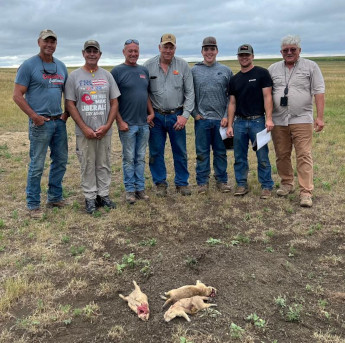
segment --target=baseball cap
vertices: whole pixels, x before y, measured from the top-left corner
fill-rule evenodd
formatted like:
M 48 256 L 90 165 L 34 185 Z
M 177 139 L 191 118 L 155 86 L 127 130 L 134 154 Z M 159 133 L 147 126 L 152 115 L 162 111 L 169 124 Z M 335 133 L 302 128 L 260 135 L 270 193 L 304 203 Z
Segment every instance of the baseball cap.
M 49 37 L 52 37 L 56 39 L 57 41 L 57 35 L 51 30 L 49 29 L 45 29 L 41 31 L 39 35 L 39 39 L 43 39 L 43 40 Z
M 217 42 L 215 37 L 210 36 L 205 38 L 204 39 L 202 43 L 202 47 L 207 46 L 213 46 L 217 47 Z
M 163 45 L 169 43 L 174 44 L 172 45 L 176 46 L 176 38 L 173 34 L 167 33 L 165 34 L 163 34 L 161 38 L 161 44 Z
M 238 49 L 237 55 L 238 54 L 254 54 L 254 51 L 251 45 L 249 44 L 245 44 L 241 45 Z
M 84 45 L 84 50 L 85 50 L 89 47 L 93 47 L 99 50 L 100 51 L 101 51 L 100 48 L 100 46 L 98 42 L 94 40 L 89 40 L 85 42 Z

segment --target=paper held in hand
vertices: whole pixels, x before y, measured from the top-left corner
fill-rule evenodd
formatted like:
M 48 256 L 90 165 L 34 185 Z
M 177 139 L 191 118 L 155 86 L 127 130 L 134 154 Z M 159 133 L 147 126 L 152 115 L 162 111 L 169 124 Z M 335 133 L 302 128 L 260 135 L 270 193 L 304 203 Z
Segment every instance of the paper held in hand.
M 225 147 L 227 151 L 228 150 L 232 150 L 233 148 L 233 137 L 228 138 L 226 133 L 227 131 L 227 127 L 220 127 L 219 131 Z
M 256 139 L 253 144 L 253 150 L 256 151 L 258 150 L 268 143 L 271 139 L 271 132 L 267 132 L 267 128 L 265 128 L 265 129 L 258 133 L 257 132 Z

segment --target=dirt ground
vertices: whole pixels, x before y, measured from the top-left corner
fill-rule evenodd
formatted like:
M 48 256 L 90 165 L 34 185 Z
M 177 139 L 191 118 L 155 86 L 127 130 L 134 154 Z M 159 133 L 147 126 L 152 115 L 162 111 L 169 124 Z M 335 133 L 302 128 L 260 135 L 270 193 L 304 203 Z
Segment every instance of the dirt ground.
M 0 325 L 16 338 L 12 341 L 68 343 L 137 342 L 143 343 L 232 342 L 345 342 L 345 280 L 344 267 L 345 244 L 342 215 L 328 215 L 328 209 L 341 209 L 341 200 L 322 194 L 316 196 L 313 209 L 301 209 L 295 197 L 285 199 L 271 198 L 263 204 L 253 192 L 237 200 L 231 195 L 217 193 L 213 182 L 209 194 L 202 197 L 195 194 L 186 198 L 169 189 L 169 196 L 162 200 L 155 197 L 153 190 L 149 190 L 150 202 L 129 206 L 121 202 L 117 209 L 108 213 L 102 211 L 102 218 L 86 217 L 83 208 L 77 208 L 75 218 L 69 220 L 66 213 L 72 209 L 48 213 L 47 222 L 62 221 L 69 222 L 63 233 L 90 252 L 78 260 L 78 269 L 37 268 L 30 280 L 48 279 L 54 286 L 54 306 L 70 304 L 74 309 L 93 302 L 99 306 L 90 317 L 71 315 L 71 321 L 50 320 L 39 330 L 29 330 L 17 322 L 37 311 L 38 294 L 33 294 L 31 300 L 20 301 L 9 311 L 9 315 Z M 216 288 L 218 294 L 212 301 L 218 305 L 214 310 L 204 311 L 192 316 L 190 324 L 180 317 L 168 323 L 164 322 L 161 295 L 168 290 L 188 284 L 194 284 L 197 279 Z M 140 321 L 118 294 L 129 294 L 133 289 L 132 280 L 136 280 L 149 299 L 151 313 L 149 322 Z M 58 261 L 72 265 L 76 258 L 70 254 L 69 245 L 53 243 L 49 240 L 45 243 L 54 250 Z M 11 139 L 0 137 L 0 145 L 6 139 L 10 151 L 23 148 L 27 152 L 26 133 L 11 134 Z M 66 284 L 73 279 L 87 280 L 87 286 L 74 292 L 66 292 Z M 118 266 L 131 252 L 136 257 L 132 267 L 126 265 L 119 274 Z M 230 327 L 233 322 L 244 331 L 237 339 Z M 78 193 L 70 197 L 82 205 L 83 197 Z M 31 258 L 27 263 L 39 266 L 42 260 Z M 252 322 L 246 318 L 255 313 L 261 321 Z M 68 167 L 78 169 L 77 161 Z M 279 306 L 277 298 L 286 299 Z M 124 217 L 125 210 L 129 213 L 129 219 Z M 292 312 L 300 307 L 300 313 Z

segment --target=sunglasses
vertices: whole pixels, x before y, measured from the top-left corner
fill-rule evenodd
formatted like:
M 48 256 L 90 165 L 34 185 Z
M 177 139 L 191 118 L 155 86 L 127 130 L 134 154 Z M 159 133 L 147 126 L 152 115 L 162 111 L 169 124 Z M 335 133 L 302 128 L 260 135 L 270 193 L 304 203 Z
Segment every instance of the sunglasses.
M 55 64 L 55 70 L 54 72 L 48 71 L 45 69 L 44 65 L 42 60 L 41 59 L 42 66 L 44 73 L 49 75 L 53 75 L 57 74 L 57 66 L 55 62 L 54 61 L 54 60 L 51 62 Z
M 291 53 L 295 53 L 297 50 L 297 48 L 287 48 L 280 51 L 285 54 L 289 52 L 290 50 Z
M 125 41 L 125 45 L 127 45 L 133 43 L 137 45 L 139 45 L 139 41 L 135 39 L 129 39 Z

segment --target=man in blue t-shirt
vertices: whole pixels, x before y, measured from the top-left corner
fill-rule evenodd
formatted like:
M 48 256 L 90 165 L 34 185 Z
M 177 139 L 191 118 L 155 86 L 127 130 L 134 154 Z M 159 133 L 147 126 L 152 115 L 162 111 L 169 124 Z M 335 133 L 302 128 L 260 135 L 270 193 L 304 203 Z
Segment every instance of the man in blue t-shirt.
M 69 114 L 61 109 L 61 100 L 67 78 L 67 68 L 62 62 L 53 57 L 57 44 L 57 35 L 51 30 L 46 29 L 41 32 L 38 39 L 39 53 L 25 61 L 19 68 L 16 76 L 13 99 L 20 108 L 29 118 L 30 161 L 27 180 L 26 195 L 28 211 L 31 217 L 38 219 L 43 217 L 43 212 L 40 206 L 41 181 L 47 150 L 49 146 L 51 160 L 48 185 L 47 202 L 47 207 L 64 207 L 64 202 L 62 188 L 62 182 L 66 169 L 68 154 L 66 123 Z
M 227 135 L 234 138 L 234 155 L 235 159 L 234 168 L 237 187 L 234 194 L 236 196 L 242 196 L 248 193 L 248 186 L 247 179 L 249 167 L 248 166 L 248 150 L 249 140 L 253 143 L 255 142 L 257 133 L 267 128 L 267 131 L 271 131 L 274 126 L 272 119 L 272 111 L 273 107 L 272 96 L 272 80 L 267 70 L 253 65 L 254 53 L 252 46 L 248 44 L 243 44 L 238 49 L 238 60 L 242 69 L 235 76 L 230 79 L 230 99 L 228 109 L 228 126 Z M 266 199 L 270 197 L 274 183 L 271 176 L 271 167 L 268 155 L 269 152 L 267 144 L 255 152 L 256 153 L 258 164 L 258 178 L 262 189 L 260 199 Z
M 149 126 L 153 126 L 154 111 L 148 95 L 149 75 L 147 68 L 136 64 L 139 57 L 139 42 L 135 39 L 128 39 L 124 45 L 123 53 L 125 57 L 125 62 L 113 68 L 111 72 L 119 88 L 121 95 L 119 98 L 119 113 L 116 120 L 118 125 L 119 135 L 122 145 L 124 183 L 126 192 L 126 201 L 131 204 L 134 204 L 136 200 L 148 200 L 149 198 L 145 193 L 145 180 L 144 176 L 145 166 L 145 157 L 149 136 Z

